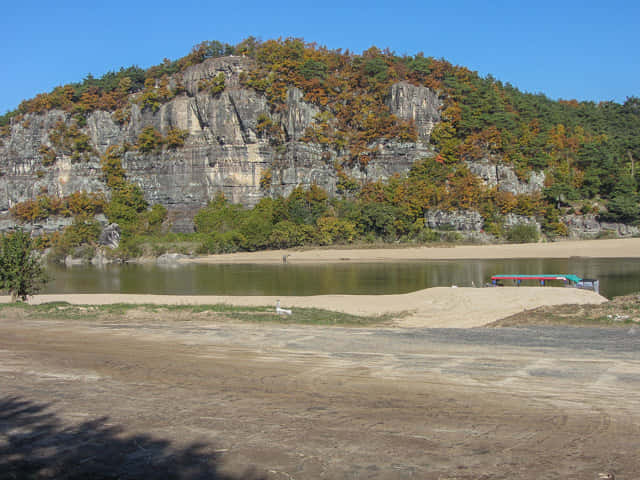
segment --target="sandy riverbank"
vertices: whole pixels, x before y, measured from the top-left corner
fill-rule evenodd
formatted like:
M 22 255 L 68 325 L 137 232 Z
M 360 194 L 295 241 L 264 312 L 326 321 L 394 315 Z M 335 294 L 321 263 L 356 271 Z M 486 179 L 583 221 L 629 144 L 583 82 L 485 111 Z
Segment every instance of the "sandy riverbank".
M 274 305 L 279 298 L 283 307 L 292 309 L 295 316 L 295 308 L 318 308 L 358 315 L 396 314 L 394 325 L 401 327 L 466 328 L 481 326 L 524 310 L 546 305 L 571 304 L 589 304 L 606 302 L 605 298 L 593 292 L 569 288 L 551 287 L 457 288 L 437 287 L 399 295 L 332 295 L 276 297 L 272 296 L 193 296 L 106 294 L 37 295 L 30 302 L 36 304 L 57 301 L 64 301 L 74 304 L 84 304 L 93 305 L 114 303 L 184 305 L 223 304 L 242 306 L 255 306 Z M 0 297 L 0 302 L 8 302 L 10 297 Z
M 261 251 L 257 252 L 242 252 L 230 254 L 212 255 L 190 259 L 180 260 L 186 263 L 213 263 L 217 264 L 232 263 L 254 263 L 259 264 L 282 263 L 284 255 L 288 255 L 288 263 L 369 262 L 394 262 L 427 260 L 518 258 L 562 258 L 577 257 L 610 258 L 627 258 L 640 257 L 640 238 L 631 238 L 627 239 L 616 239 L 565 241 L 546 243 L 498 245 L 465 245 L 449 247 L 368 248 L 354 249 L 329 248 L 325 249 Z
M 284 308 L 318 308 L 358 315 L 397 314 L 396 325 L 406 327 L 439 327 L 460 328 L 481 326 L 522 311 L 546 305 L 595 303 L 606 302 L 605 298 L 592 292 L 574 289 L 549 287 L 459 288 L 438 287 L 400 295 L 331 295 L 278 297 L 274 296 L 185 296 L 118 294 L 87 294 L 37 295 L 31 303 L 62 301 L 77 304 L 143 303 L 158 304 L 226 304 L 242 306 L 274 305 L 279 298 Z M 211 256 L 182 260 L 186 263 L 254 263 L 258 264 L 281 263 L 285 254 L 289 263 L 372 262 L 395 262 L 429 260 L 511 258 L 567 258 L 571 257 L 628 258 L 640 257 L 640 238 L 632 238 L 528 244 L 496 245 L 469 245 L 450 247 L 428 247 L 373 249 L 322 249 L 249 252 Z M 0 302 L 8 302 L 10 297 L 0 297 Z

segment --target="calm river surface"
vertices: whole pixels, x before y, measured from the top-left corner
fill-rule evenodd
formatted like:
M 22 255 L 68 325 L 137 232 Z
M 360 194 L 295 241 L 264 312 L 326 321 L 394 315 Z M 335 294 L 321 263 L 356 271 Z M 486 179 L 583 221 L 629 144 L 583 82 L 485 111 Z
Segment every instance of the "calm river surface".
M 209 295 L 312 295 L 337 293 L 348 294 L 398 294 L 438 286 L 480 286 L 490 281 L 491 275 L 503 273 L 536 274 L 572 273 L 582 277 L 600 279 L 601 293 L 609 298 L 640 291 L 640 259 L 573 258 L 569 259 L 462 260 L 401 262 L 397 263 L 355 263 L 300 265 L 203 265 L 191 264 L 174 266 L 140 265 L 111 265 L 101 268 L 85 266 L 51 266 L 49 270 L 54 277 L 42 293 L 131 293 Z

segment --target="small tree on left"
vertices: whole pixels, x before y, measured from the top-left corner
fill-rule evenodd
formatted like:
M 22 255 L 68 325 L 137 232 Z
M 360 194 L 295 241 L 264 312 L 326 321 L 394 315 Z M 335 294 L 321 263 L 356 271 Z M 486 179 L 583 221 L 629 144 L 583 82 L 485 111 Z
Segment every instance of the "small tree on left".
M 38 292 L 48 279 L 43 266 L 35 251 L 34 243 L 29 234 L 19 229 L 12 233 L 4 234 L 0 237 L 0 289 L 8 292 L 11 296 L 13 301 L 19 299 L 26 301 L 27 297 Z

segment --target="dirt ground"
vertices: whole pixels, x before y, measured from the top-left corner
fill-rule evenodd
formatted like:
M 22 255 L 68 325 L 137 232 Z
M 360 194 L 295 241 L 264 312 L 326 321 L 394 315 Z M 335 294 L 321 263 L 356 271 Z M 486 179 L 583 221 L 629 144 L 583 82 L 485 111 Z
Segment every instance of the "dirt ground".
M 5 309 L 0 314 L 0 478 L 97 478 L 434 479 L 597 479 L 600 473 L 613 473 L 618 480 L 640 479 L 640 333 L 635 325 L 604 328 L 561 326 L 523 326 L 516 328 L 436 329 L 414 328 L 357 328 L 250 324 L 208 319 L 183 312 L 157 315 L 134 310 L 111 318 L 39 319 L 23 317 L 19 310 Z

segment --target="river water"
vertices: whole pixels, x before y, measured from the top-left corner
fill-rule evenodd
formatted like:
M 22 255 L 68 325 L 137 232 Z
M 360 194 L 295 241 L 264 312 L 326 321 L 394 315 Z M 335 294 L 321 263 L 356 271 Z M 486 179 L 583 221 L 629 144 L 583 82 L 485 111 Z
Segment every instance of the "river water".
M 125 293 L 215 295 L 284 295 L 355 294 L 398 294 L 438 286 L 480 286 L 486 284 L 494 274 L 542 274 L 571 273 L 581 277 L 600 279 L 600 292 L 609 298 L 640 291 L 640 259 L 571 258 L 567 259 L 513 259 L 421 261 L 390 263 L 355 263 L 264 265 L 205 265 L 191 264 L 172 266 L 144 265 L 109 265 L 104 267 L 80 266 L 67 267 L 56 265 L 49 268 L 53 279 L 42 293 Z

